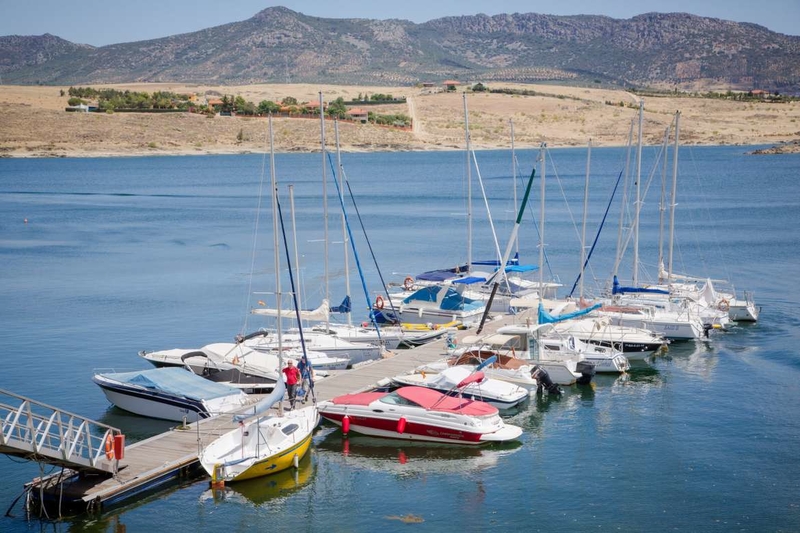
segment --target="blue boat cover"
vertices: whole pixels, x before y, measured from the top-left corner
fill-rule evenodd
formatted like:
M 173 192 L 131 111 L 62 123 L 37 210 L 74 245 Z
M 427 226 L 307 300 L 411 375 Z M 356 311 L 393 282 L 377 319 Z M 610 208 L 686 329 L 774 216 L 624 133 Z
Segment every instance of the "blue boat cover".
M 351 299 L 349 295 L 347 295 L 339 306 L 332 306 L 329 308 L 332 313 L 351 313 Z
M 658 289 L 653 289 L 632 287 L 628 287 L 620 286 L 618 280 L 614 275 L 612 289 L 612 294 L 639 293 L 663 294 L 667 295 L 670 294 L 668 290 Z
M 459 293 L 452 287 L 430 286 L 432 287 L 424 287 L 418 290 L 403 300 L 403 304 L 410 304 L 415 301 L 432 302 L 436 302 L 440 290 L 445 290 L 447 291 L 439 306 L 440 309 L 450 311 L 469 311 L 479 309 L 484 306 L 483 302 L 465 297 Z
M 453 280 L 452 279 L 452 283 L 457 284 L 464 284 L 466 285 L 483 282 L 486 282 L 486 278 L 482 277 L 472 276 L 467 276 L 469 277 L 460 278 Z
M 196 400 L 206 400 L 234 395 L 240 395 L 241 391 L 234 387 L 210 381 L 185 369 L 177 367 L 166 367 L 130 372 L 97 374 L 110 380 L 146 388 L 146 389 Z
M 540 324 L 555 323 L 577 317 L 583 316 L 596 309 L 597 309 L 603 306 L 599 303 L 584 309 L 579 310 L 569 313 L 553 316 L 545 310 L 543 305 L 540 301 L 538 309 L 538 323 Z
M 516 272 L 521 273 L 534 271 L 538 270 L 538 266 L 532 265 L 508 265 L 505 269 L 506 272 Z

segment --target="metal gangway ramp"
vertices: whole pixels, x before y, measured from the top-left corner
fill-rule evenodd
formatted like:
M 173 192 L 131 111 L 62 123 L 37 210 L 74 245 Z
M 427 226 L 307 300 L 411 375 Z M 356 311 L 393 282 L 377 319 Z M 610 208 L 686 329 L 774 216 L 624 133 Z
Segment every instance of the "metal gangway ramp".
M 125 441 L 120 430 L 92 420 L 4 390 L 0 388 L 0 453 L 11 455 L 34 461 L 47 463 L 81 472 L 103 472 L 116 475 Z

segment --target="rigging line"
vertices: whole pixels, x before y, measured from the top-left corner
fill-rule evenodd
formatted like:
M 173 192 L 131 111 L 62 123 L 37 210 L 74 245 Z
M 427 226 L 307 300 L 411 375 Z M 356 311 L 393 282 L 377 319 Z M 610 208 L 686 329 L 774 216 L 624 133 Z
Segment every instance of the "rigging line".
M 476 172 L 484 201 L 485 206 L 490 227 L 494 241 L 498 262 L 499 263 L 502 261 L 502 257 L 497 236 L 492 217 L 480 170 L 474 150 L 471 151 L 473 161 L 476 169 Z M 503 277 L 507 290 L 511 293 L 511 288 L 508 280 L 505 274 L 505 269 L 506 265 L 499 264 L 498 267 L 503 273 Z
M 342 192 L 335 174 L 332 158 L 330 154 L 328 154 L 329 163 L 332 168 L 332 173 L 333 181 L 336 186 L 337 194 L 344 217 L 348 235 L 360 277 L 367 305 L 367 310 L 371 313 L 372 307 L 359 256 L 356 249 L 348 217 L 343 198 Z M 379 343 L 381 342 L 381 338 L 380 329 L 373 317 L 372 321 L 375 325 Z M 344 180 L 344 170 L 342 166 L 342 177 Z
M 614 188 L 610 197 L 604 214 L 591 247 L 583 265 L 584 272 L 589 262 L 596 245 L 598 241 L 614 198 L 619 184 L 623 175 L 623 171 L 620 171 Z M 579 273 L 568 296 L 571 298 L 581 278 L 581 273 Z
M 295 286 L 294 276 L 292 271 L 290 254 L 284 224 L 280 202 L 276 190 L 275 195 L 275 204 L 277 209 L 284 246 L 292 294 L 297 324 L 303 356 L 308 360 L 302 322 L 297 297 L 297 292 Z M 278 302 L 278 309 L 281 308 L 280 302 Z M 280 253 L 276 249 L 275 254 Z
M 260 218 L 262 206 L 264 185 L 266 169 L 267 152 L 265 151 L 262 155 L 262 163 L 260 176 L 256 214 L 254 222 L 253 239 L 250 272 L 245 299 L 245 309 L 250 309 L 251 305 L 252 287 L 253 279 L 255 271 L 255 267 L 257 247 L 257 237 L 259 232 Z M 242 329 L 239 334 L 244 335 L 247 330 L 249 317 L 250 313 L 246 312 L 244 318 Z M 268 132 L 265 135 L 265 147 L 269 139 Z
M 345 185 L 346 185 L 358 219 L 374 264 L 375 264 L 379 278 L 385 294 L 387 294 L 387 298 L 389 306 L 392 312 L 396 314 L 391 298 L 388 298 L 388 289 L 380 268 L 365 227 L 356 202 L 348 179 L 347 179 L 346 172 L 343 176 Z M 375 320 L 374 311 L 370 308 L 370 320 L 377 325 Z

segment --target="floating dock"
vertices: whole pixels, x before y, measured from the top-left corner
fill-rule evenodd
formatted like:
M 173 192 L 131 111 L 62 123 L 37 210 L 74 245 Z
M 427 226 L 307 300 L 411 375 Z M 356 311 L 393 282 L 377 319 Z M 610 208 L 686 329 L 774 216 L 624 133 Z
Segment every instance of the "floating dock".
M 25 485 L 35 504 L 44 504 L 45 509 L 54 509 L 63 514 L 98 513 L 131 501 L 133 497 L 156 490 L 169 482 L 196 477 L 203 471 L 198 460 L 201 450 L 219 436 L 238 427 L 230 415 L 222 415 L 190 424 L 126 446 L 123 459 L 119 460 L 116 474 L 112 475 L 67 469 L 56 474 L 33 480 Z M 314 388 L 317 401 L 323 401 L 344 394 L 366 390 L 375 387 L 381 380 L 412 371 L 418 366 L 438 360 L 446 355 L 445 339 L 440 339 L 420 347 L 393 351 L 389 357 L 366 363 L 318 381 Z M 487 323 L 482 333 L 488 334 L 512 321 L 514 317 L 503 317 Z M 456 338 L 463 337 L 475 331 L 464 330 L 456 332 Z

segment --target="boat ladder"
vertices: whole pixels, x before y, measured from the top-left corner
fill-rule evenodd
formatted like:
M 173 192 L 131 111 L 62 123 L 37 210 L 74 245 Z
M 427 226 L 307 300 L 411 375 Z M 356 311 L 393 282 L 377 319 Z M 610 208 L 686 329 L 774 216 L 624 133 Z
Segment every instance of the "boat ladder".
M 124 439 L 120 430 L 69 412 L 15 394 L 0 388 L 0 453 L 80 471 L 97 471 L 116 474 L 123 453 Z

